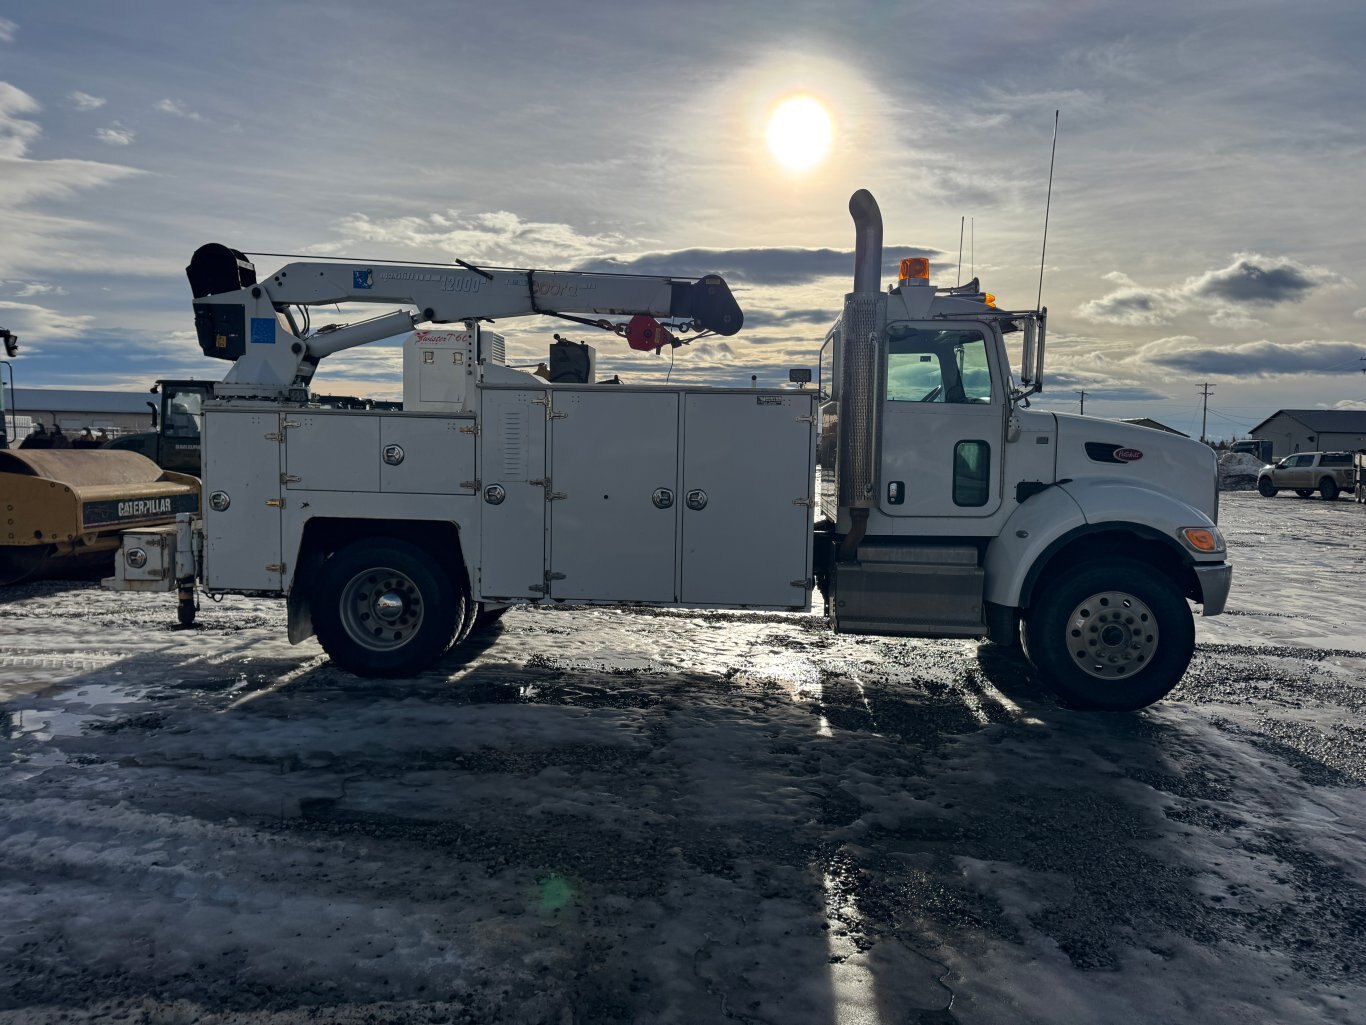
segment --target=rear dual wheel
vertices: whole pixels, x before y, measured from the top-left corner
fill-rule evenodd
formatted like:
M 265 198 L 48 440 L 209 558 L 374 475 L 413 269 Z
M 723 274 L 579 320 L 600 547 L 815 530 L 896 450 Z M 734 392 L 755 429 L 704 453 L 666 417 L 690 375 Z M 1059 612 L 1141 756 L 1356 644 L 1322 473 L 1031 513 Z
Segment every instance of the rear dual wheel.
M 429 552 L 402 540 L 360 540 L 340 550 L 324 563 L 313 592 L 312 610 L 315 632 L 324 650 L 339 667 L 365 677 L 396 677 L 414 674 L 431 665 L 442 655 L 465 624 L 467 598 Z
M 1068 703 L 1078 707 L 1106 710 L 1136 710 L 1160 700 L 1180 681 L 1194 653 L 1194 626 L 1190 609 L 1182 593 L 1167 576 L 1133 559 L 1117 559 L 1085 564 L 1076 572 L 1053 582 L 1038 598 L 1025 626 L 1029 658 Z

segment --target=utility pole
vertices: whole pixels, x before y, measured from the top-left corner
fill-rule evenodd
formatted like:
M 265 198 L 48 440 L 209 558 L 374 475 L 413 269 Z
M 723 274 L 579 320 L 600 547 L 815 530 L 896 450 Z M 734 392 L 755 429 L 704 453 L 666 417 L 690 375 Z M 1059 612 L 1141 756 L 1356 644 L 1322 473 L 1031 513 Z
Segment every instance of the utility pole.
M 1203 399 L 1202 406 L 1202 420 L 1201 441 L 1206 443 L 1207 423 L 1207 411 L 1208 397 L 1214 386 L 1206 381 L 1200 386 Z
M 1084 411 L 1085 399 L 1087 392 L 1083 390 L 1077 390 L 1076 392 L 1080 397 L 1080 407 L 1079 414 L 1084 416 Z

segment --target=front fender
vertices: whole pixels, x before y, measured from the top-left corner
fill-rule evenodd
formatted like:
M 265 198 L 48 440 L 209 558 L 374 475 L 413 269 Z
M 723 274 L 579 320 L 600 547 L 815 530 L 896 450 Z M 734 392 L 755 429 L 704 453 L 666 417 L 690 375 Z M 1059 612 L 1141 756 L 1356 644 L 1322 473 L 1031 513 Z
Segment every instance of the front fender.
M 1018 507 L 988 546 L 984 563 L 985 582 L 984 597 L 988 602 L 1010 607 L 1019 607 L 1026 580 L 1030 570 L 1058 538 L 1086 524 L 1086 519 L 1078 502 L 1060 486 L 1055 485 L 1032 496 Z
M 1147 482 L 1118 477 L 1096 477 L 1070 481 L 1059 486 L 1073 497 L 1084 513 L 1088 524 L 1111 523 L 1130 523 L 1144 526 L 1176 543 L 1176 532 L 1184 526 L 1216 526 L 1206 513 L 1169 492 Z
M 1063 482 L 1033 497 L 1020 506 L 988 548 L 984 567 L 986 577 L 985 600 L 1008 607 L 1020 607 L 1045 560 L 1055 551 L 1083 534 L 1107 529 L 1126 530 L 1138 536 L 1166 543 L 1189 564 L 1197 561 L 1177 540 L 1177 531 L 1183 527 L 1215 525 L 1203 511 L 1146 482 L 1123 478 L 1096 477 Z M 1200 563 L 1223 563 L 1223 552 Z

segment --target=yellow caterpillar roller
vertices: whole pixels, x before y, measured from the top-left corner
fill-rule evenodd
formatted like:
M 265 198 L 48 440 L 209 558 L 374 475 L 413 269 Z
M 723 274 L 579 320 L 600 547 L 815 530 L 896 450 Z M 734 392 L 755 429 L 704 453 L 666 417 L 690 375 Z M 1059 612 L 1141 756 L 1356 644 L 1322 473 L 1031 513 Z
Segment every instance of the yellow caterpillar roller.
M 25 449 L 0 451 L 0 585 L 87 568 L 111 558 L 125 529 L 172 523 L 177 514 L 199 512 L 200 490 L 198 478 L 161 469 L 155 462 L 135 452 Z

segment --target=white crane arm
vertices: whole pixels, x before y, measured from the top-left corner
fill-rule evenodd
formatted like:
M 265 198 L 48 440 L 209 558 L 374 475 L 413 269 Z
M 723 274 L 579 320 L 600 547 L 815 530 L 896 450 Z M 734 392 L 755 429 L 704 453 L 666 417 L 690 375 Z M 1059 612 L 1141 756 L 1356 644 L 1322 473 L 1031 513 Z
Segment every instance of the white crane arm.
M 280 395 L 307 383 L 319 359 L 337 351 L 405 332 L 419 322 L 445 323 L 546 314 L 602 316 L 646 316 L 685 320 L 700 329 L 733 336 L 743 324 L 743 314 L 722 277 L 712 275 L 696 280 L 665 276 L 526 269 L 486 270 L 469 266 L 327 262 L 292 262 L 258 281 L 254 267 L 242 253 L 214 243 L 199 248 L 187 269 L 194 296 L 195 321 L 200 345 L 206 355 L 235 361 L 225 383 L 241 393 Z M 305 336 L 287 311 L 294 306 L 326 305 L 341 302 L 400 304 L 417 312 L 400 311 L 338 330 Z

